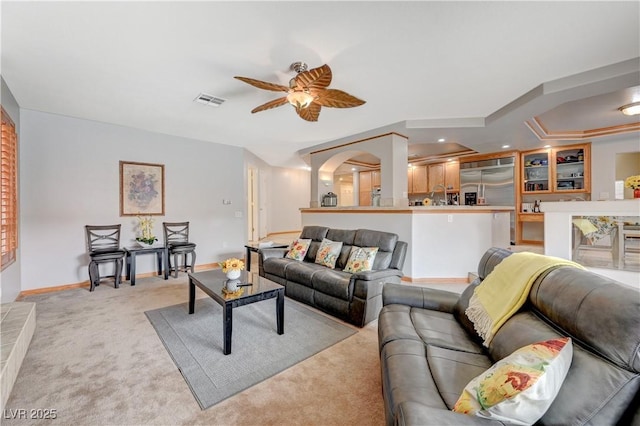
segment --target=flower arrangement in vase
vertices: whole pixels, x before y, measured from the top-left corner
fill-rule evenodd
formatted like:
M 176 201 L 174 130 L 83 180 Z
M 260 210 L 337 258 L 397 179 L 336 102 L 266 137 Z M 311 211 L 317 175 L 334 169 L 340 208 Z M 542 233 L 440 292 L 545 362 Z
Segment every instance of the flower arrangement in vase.
M 229 279 L 235 279 L 240 278 L 241 272 L 244 268 L 244 261 L 236 258 L 231 258 L 219 263 L 220 266 Z
M 137 216 L 139 221 L 138 227 L 140 228 L 141 236 L 137 237 L 136 240 L 138 243 L 146 247 L 152 246 L 157 239 L 153 234 L 153 219 L 150 215 L 146 217 Z
M 634 189 L 634 198 L 640 198 L 640 175 L 635 175 L 637 176 L 631 176 L 626 178 L 625 181 L 625 187 Z

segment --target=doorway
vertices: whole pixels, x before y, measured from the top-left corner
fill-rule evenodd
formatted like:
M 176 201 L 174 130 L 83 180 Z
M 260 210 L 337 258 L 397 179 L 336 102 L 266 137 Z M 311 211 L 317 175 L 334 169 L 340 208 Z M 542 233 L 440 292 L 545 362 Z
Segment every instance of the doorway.
M 258 170 L 249 166 L 248 171 L 247 185 L 248 183 L 247 194 L 248 203 L 247 210 L 247 224 L 248 230 L 247 235 L 250 242 L 259 240 L 259 215 L 258 202 L 259 198 L 258 189 Z

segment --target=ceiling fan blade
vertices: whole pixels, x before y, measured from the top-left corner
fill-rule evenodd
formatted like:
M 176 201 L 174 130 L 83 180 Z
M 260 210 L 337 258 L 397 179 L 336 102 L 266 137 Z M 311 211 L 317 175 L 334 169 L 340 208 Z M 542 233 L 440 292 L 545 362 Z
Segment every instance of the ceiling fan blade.
M 285 86 L 273 83 L 266 82 L 249 78 L 236 76 L 234 78 L 261 89 L 273 91 L 280 91 L 286 92 L 290 89 Z
M 303 119 L 307 121 L 314 122 L 318 120 L 319 114 L 322 107 L 318 104 L 312 102 L 308 107 L 304 108 L 300 108 L 296 109 L 299 116 Z
M 254 113 L 278 107 L 287 104 L 288 102 L 286 97 L 282 97 L 268 102 L 257 107 L 252 110 L 251 113 Z
M 330 67 L 325 64 L 320 67 L 299 73 L 295 78 L 296 83 L 300 89 L 309 88 L 317 88 L 319 89 L 328 87 L 332 79 L 332 73 Z
M 316 97 L 315 102 L 323 106 L 337 108 L 347 108 L 359 106 L 366 102 L 341 90 L 333 89 L 324 89 L 313 93 Z

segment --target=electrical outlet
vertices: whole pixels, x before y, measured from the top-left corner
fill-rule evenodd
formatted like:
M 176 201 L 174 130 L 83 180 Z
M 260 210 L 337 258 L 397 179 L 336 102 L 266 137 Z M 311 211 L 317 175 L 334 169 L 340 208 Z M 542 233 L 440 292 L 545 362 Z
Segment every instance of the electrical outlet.
M 447 215 L 447 219 L 448 223 L 452 223 L 453 221 L 453 216 L 454 215 L 451 214 Z
M 227 199 L 223 199 L 223 205 L 229 205 L 231 204 L 231 200 Z
M 238 218 L 242 218 L 243 216 L 242 211 L 236 211 L 235 213 L 235 217 Z

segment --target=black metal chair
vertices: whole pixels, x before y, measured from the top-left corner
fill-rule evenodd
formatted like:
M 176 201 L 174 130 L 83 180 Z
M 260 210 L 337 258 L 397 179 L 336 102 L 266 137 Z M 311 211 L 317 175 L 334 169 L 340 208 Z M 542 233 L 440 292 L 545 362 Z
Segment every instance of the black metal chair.
M 192 274 L 194 271 L 196 255 L 195 250 L 196 244 L 189 241 L 189 222 L 163 222 L 164 237 L 165 245 L 167 248 L 167 265 L 169 274 L 174 270 L 174 277 L 177 278 L 179 269 L 186 273 L 190 267 Z M 178 260 L 180 255 L 182 258 L 182 268 L 180 268 Z M 190 265 L 187 262 L 187 258 L 190 253 L 191 260 Z M 171 258 L 172 254 L 174 258 L 173 267 L 171 263 Z
M 115 266 L 114 275 L 109 277 L 114 277 L 114 288 L 119 288 L 125 251 L 120 248 L 120 238 L 121 225 L 101 225 L 97 226 L 85 225 L 86 233 L 87 248 L 91 259 L 89 265 L 90 291 L 94 291 L 95 287 L 100 284 L 99 264 L 103 263 L 114 262 Z

